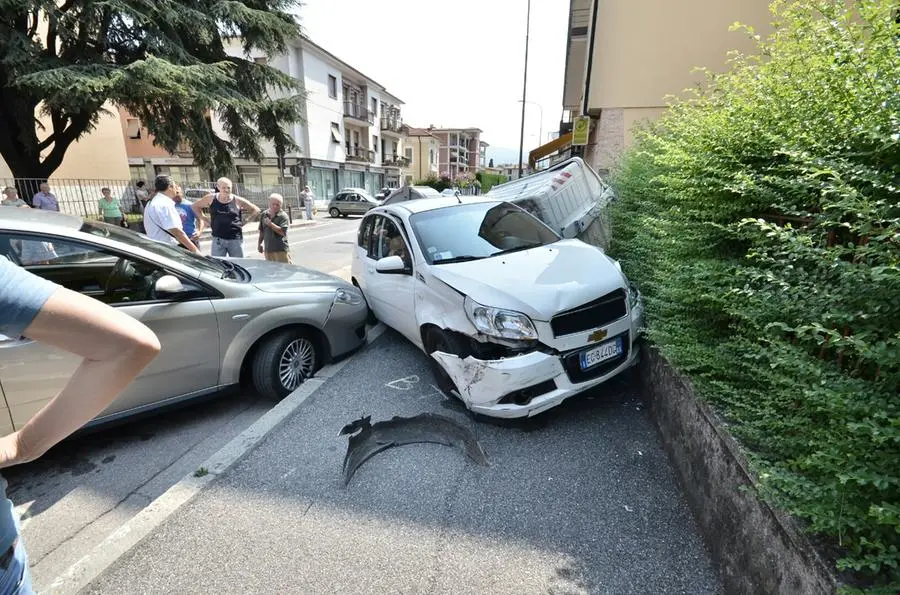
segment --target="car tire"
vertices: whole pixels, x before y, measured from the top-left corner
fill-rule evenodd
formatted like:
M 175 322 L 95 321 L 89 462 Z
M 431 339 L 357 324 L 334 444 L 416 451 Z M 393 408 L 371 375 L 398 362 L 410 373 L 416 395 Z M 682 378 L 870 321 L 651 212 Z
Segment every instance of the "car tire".
M 322 357 L 316 342 L 309 332 L 301 329 L 291 329 L 276 334 L 266 340 L 255 353 L 252 363 L 252 380 L 254 388 L 262 396 L 278 400 L 282 399 L 299 387 L 305 380 L 313 375 L 322 361 Z
M 432 373 L 435 378 L 438 388 L 447 395 L 460 398 L 461 393 L 449 375 L 431 354 L 437 350 L 464 358 L 469 354 L 469 348 L 459 337 L 436 328 L 431 328 L 425 333 L 425 345 Z
M 329 209 L 329 213 L 330 217 L 335 218 L 337 218 L 341 216 L 340 212 L 337 208 L 333 207 L 333 208 Z

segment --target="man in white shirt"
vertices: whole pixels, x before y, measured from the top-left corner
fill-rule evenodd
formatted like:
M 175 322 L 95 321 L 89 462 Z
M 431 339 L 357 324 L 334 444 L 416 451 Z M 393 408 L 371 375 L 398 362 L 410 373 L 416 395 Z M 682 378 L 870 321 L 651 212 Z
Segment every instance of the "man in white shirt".
M 199 249 L 191 241 L 183 230 L 182 223 L 173 199 L 177 192 L 176 185 L 170 176 L 160 175 L 155 180 L 156 195 L 150 200 L 145 209 L 143 218 L 146 235 L 156 241 L 174 245 L 180 245 L 192 252 L 199 253 Z

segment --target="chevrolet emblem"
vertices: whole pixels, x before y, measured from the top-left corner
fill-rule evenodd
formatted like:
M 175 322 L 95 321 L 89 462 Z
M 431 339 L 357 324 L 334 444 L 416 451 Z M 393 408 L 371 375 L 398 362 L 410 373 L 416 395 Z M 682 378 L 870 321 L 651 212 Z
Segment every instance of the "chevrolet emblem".
M 597 342 L 601 341 L 607 337 L 607 331 L 604 329 L 598 329 L 589 335 L 588 340 L 590 342 Z

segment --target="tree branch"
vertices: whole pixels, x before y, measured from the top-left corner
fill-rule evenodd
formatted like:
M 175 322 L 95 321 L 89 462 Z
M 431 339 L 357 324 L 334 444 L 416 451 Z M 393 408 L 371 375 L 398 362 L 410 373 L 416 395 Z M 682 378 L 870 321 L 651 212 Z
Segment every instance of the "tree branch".
M 27 37 L 32 40 L 37 30 L 39 23 L 39 12 L 36 7 L 31 13 L 31 24 L 27 32 Z
M 54 124 L 54 131 L 53 135 L 55 138 L 53 148 L 41 164 L 42 168 L 52 172 L 56 170 L 61 164 L 68 147 L 85 131 L 90 124 L 92 115 L 90 111 L 85 112 L 81 112 L 75 115 L 67 117 L 60 114 L 51 114 Z M 70 122 L 68 126 L 63 129 L 56 129 L 57 122 L 65 123 L 66 119 Z
M 56 45 L 57 35 L 57 19 L 52 14 L 48 14 L 48 26 L 46 43 L 46 47 L 43 53 L 47 57 L 57 57 Z

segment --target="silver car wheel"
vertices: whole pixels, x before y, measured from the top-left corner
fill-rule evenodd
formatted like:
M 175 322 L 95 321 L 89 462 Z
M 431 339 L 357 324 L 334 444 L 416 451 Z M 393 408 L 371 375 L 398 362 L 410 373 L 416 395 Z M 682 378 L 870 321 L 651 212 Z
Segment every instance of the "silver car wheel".
M 301 337 L 289 343 L 283 352 L 279 362 L 279 379 L 284 388 L 293 391 L 307 378 L 312 375 L 315 362 L 315 351 L 312 344 L 307 338 Z

